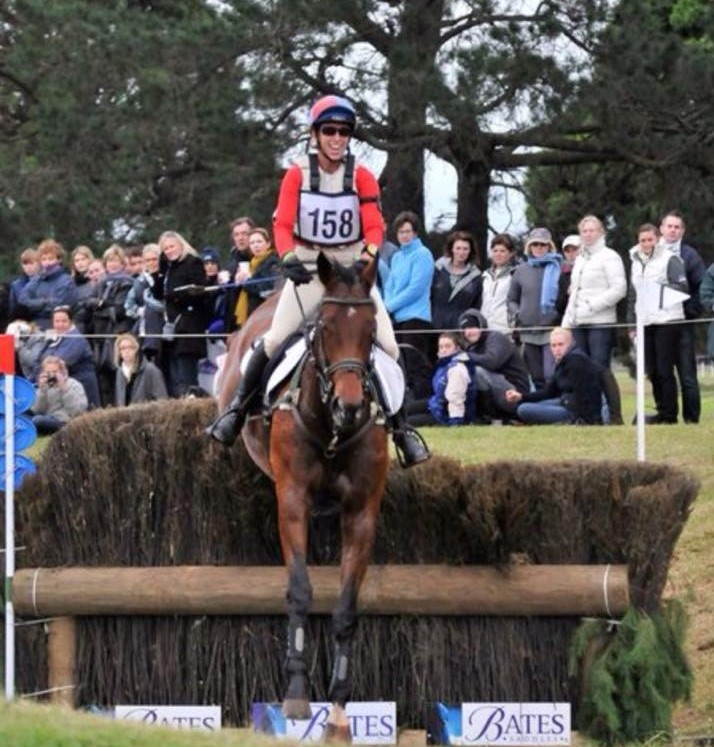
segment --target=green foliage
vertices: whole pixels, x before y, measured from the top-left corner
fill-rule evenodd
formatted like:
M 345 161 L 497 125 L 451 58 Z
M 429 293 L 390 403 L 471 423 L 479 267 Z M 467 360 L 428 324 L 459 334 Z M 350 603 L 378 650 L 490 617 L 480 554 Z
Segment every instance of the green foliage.
M 526 184 L 530 222 L 547 224 L 560 235 L 571 232 L 582 215 L 596 211 L 610 227 L 610 243 L 624 252 L 634 244 L 637 227 L 644 222 L 658 222 L 661 214 L 676 207 L 686 212 L 689 240 L 704 249 L 710 248 L 714 222 L 710 207 L 714 194 L 714 151 L 711 147 L 714 124 L 714 110 L 709 92 L 714 84 L 714 56 L 701 41 L 714 38 L 714 14 L 710 5 L 692 0 L 620 0 L 613 22 L 603 33 L 595 53 L 592 84 L 583 88 L 576 104 L 564 114 L 564 119 L 576 122 L 589 121 L 604 129 L 615 153 L 610 161 L 583 166 L 555 165 L 530 171 Z
M 705 0 L 675 0 L 670 15 L 670 22 L 673 28 L 686 37 L 690 43 L 697 45 L 709 53 L 714 52 L 714 38 L 712 30 L 714 23 L 714 9 L 711 4 Z
M 714 225 L 707 212 L 714 190 L 714 113 L 707 93 L 714 87 L 713 10 L 707 0 L 620 0 L 614 14 L 611 0 L 539 3 L 524 9 L 513 3 L 470 0 L 455 4 L 416 0 L 273 0 L 226 0 L 214 3 L 203 0 L 11 0 L 0 11 L 0 250 L 11 254 L 50 233 L 68 244 L 153 239 L 164 228 L 180 229 L 195 245 L 226 242 L 228 220 L 246 213 L 267 224 L 274 208 L 279 156 L 305 140 L 305 110 L 317 95 L 338 91 L 355 99 L 360 117 L 356 137 L 387 154 L 381 180 L 387 221 L 405 207 L 423 212 L 425 150 L 452 163 L 459 179 L 455 223 L 474 232 L 485 246 L 491 185 L 521 168 L 535 167 L 527 188 L 530 220 L 570 232 L 579 215 L 596 210 L 630 237 L 633 225 L 674 204 L 686 205 L 689 221 L 708 236 Z M 453 223 L 451 212 L 440 220 L 443 227 Z
M 692 685 L 692 673 L 684 653 L 684 642 L 687 623 L 685 609 L 675 599 L 663 603 L 661 611 L 649 616 L 633 608 L 629 610 L 620 623 L 611 627 L 607 621 L 585 621 L 578 630 L 571 644 L 569 666 L 572 675 L 583 667 L 583 691 L 578 728 L 592 737 L 610 744 L 644 740 L 671 732 L 672 707 L 677 701 L 689 699 Z
M 237 214 L 249 213 L 266 223 L 272 213 L 277 169 L 275 154 L 280 139 L 273 125 L 256 117 L 250 92 L 245 86 L 249 56 L 261 40 L 200 0 L 182 0 L 172 3 L 111 3 L 82 0 L 19 0 L 15 3 L 10 42 L 2 57 L 3 70 L 11 74 L 0 89 L 0 111 L 7 113 L 0 128 L 0 245 L 15 249 L 49 234 L 77 243 L 109 242 L 113 238 L 154 239 L 162 229 L 179 229 L 197 245 L 227 242 L 228 222 Z

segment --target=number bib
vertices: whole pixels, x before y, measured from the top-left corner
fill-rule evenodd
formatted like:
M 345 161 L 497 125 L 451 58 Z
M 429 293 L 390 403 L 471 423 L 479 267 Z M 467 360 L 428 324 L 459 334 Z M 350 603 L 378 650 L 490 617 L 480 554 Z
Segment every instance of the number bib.
M 361 237 L 361 230 L 358 195 L 354 193 L 327 194 L 323 192 L 301 191 L 296 234 L 302 241 L 325 246 L 337 246 L 358 241 Z

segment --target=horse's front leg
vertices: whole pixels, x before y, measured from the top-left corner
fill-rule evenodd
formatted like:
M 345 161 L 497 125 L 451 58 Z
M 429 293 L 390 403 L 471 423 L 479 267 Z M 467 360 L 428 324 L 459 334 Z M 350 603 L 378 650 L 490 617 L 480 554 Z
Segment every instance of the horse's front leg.
M 288 573 L 287 603 L 288 623 L 286 670 L 288 677 L 288 685 L 283 704 L 283 714 L 286 718 L 307 719 L 311 717 L 309 702 L 309 684 L 305 651 L 307 622 L 313 594 L 307 570 L 306 555 L 309 504 L 306 492 L 292 484 L 278 487 L 278 511 L 280 538 L 284 559 Z
M 286 718 L 301 719 L 311 719 L 311 712 L 309 702 L 309 682 L 305 652 L 307 620 L 312 597 L 312 589 L 309 579 L 304 555 L 296 555 L 288 567 L 289 575 L 287 599 L 288 605 L 288 632 L 286 669 L 288 676 L 288 685 L 283 703 L 283 714 Z
M 328 697 L 332 705 L 328 718 L 325 736 L 327 741 L 350 742 L 350 730 L 345 708 L 352 691 L 352 646 L 357 624 L 357 604 L 359 591 L 370 560 L 376 529 L 376 523 L 384 485 L 376 488 L 366 500 L 358 501 L 356 507 L 350 507 L 350 502 L 343 508 L 342 535 L 341 591 L 338 603 L 333 613 L 334 659 Z

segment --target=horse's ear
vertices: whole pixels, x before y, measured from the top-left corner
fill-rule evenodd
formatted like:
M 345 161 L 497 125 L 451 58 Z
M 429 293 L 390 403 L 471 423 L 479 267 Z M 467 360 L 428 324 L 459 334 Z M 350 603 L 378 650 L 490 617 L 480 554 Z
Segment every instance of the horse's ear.
M 317 258 L 317 264 L 318 276 L 322 284 L 326 286 L 333 275 L 333 266 L 331 260 L 321 251 L 320 251 Z
M 376 256 L 365 263 L 360 274 L 361 279 L 371 288 L 374 284 L 378 266 L 378 260 Z

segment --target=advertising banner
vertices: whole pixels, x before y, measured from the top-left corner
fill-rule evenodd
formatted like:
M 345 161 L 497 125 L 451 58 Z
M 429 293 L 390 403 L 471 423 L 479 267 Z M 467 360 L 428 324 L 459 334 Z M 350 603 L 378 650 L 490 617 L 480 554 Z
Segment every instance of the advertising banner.
M 322 741 L 330 709 L 330 703 L 311 703 L 312 718 L 304 720 L 287 719 L 283 716 L 280 704 L 262 703 L 253 703 L 251 710 L 251 720 L 254 730 L 281 738 L 288 738 L 302 741 L 317 742 Z M 379 745 L 397 744 L 396 702 L 351 702 L 346 705 L 346 712 L 350 725 L 353 744 Z
M 222 723 L 220 706 L 163 706 L 141 705 L 117 705 L 114 710 L 115 719 L 120 719 L 139 722 L 152 725 L 164 726 L 182 730 L 192 730 L 215 731 L 220 730 Z
M 571 711 L 569 703 L 520 703 L 516 702 L 488 703 L 467 703 L 452 705 L 439 702 L 429 704 L 427 711 L 427 744 L 438 745 L 508 745 L 514 747 L 521 745 L 538 745 L 542 747 L 569 745 L 571 736 Z

